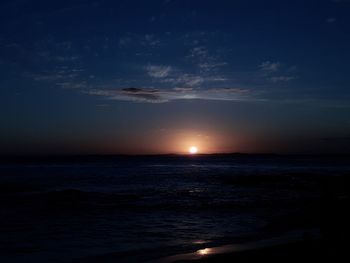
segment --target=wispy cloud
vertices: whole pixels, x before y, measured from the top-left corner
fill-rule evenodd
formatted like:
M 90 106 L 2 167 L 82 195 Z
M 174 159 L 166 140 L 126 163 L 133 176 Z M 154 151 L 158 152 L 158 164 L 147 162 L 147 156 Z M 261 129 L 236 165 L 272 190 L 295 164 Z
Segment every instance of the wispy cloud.
M 193 87 L 198 85 L 204 82 L 204 78 L 203 77 L 189 74 L 184 74 L 178 78 L 179 83 L 184 85 L 186 86 Z
M 175 87 L 179 87 L 190 88 L 198 87 L 204 84 L 223 83 L 227 82 L 228 79 L 224 77 L 220 76 L 204 76 L 186 73 L 178 73 L 166 78 L 160 80 L 161 83 L 166 83 L 170 84 Z
M 266 61 L 261 63 L 258 67 L 259 68 L 262 75 L 265 79 L 270 81 L 274 83 L 283 82 L 288 82 L 293 80 L 297 78 L 297 76 L 291 75 L 295 70 L 296 69 L 294 66 L 290 67 L 291 66 L 288 67 L 282 63 L 280 62 L 279 62 Z
M 202 83 L 204 82 L 204 78 L 200 76 L 191 74 L 184 73 L 182 74 L 178 74 L 174 76 L 167 78 L 163 79 L 162 82 L 171 84 L 175 86 L 193 87 L 197 86 Z
M 152 103 L 162 103 L 177 100 L 197 99 L 202 100 L 219 100 L 236 101 L 251 100 L 252 98 L 250 91 L 245 89 L 235 88 L 219 88 L 203 89 L 181 88 L 158 89 L 150 88 L 141 88 L 129 87 L 131 88 L 126 88 L 102 90 L 97 89 L 89 90 L 85 90 L 84 93 L 86 94 L 105 97 L 107 99 L 125 101 L 143 102 Z
M 195 47 L 190 50 L 190 54 L 189 56 L 193 58 L 207 58 L 208 56 L 208 50 L 203 46 L 197 46 L 199 47 Z
M 53 70 L 48 70 L 34 73 L 28 72 L 24 73 L 23 76 L 39 82 L 45 83 L 45 85 L 49 84 L 57 86 L 64 89 L 74 89 L 79 90 L 87 88 L 89 85 L 87 79 L 82 77 L 82 74 L 85 70 L 82 68 L 77 68 L 65 66 L 60 66 Z
M 120 90 L 120 95 L 138 100 L 142 101 L 157 102 L 161 102 L 166 101 L 162 98 L 160 90 L 148 88 L 149 89 L 141 88 L 124 88 Z
M 33 74 L 24 74 L 27 76 L 32 78 L 33 80 L 38 81 L 46 81 L 51 82 L 67 80 L 71 80 L 77 77 L 79 75 L 74 73 L 65 74 L 67 73 L 57 72 L 41 72 L 43 73 Z
M 108 99 L 126 101 L 148 102 L 153 103 L 165 102 L 168 100 L 163 98 L 162 99 L 161 93 L 163 93 L 159 90 L 154 89 L 150 88 L 137 88 L 129 87 L 131 88 L 111 89 L 105 89 L 107 90 L 100 89 L 84 90 L 83 93 L 96 96 L 100 96 L 104 97 Z
M 227 63 L 225 62 L 202 62 L 204 63 L 199 63 L 198 65 L 201 69 L 205 71 L 209 71 L 213 69 L 227 65 Z
M 259 67 L 262 71 L 269 72 L 274 72 L 278 71 L 281 67 L 281 63 L 280 62 L 276 62 L 266 61 L 262 63 L 259 66 Z
M 146 70 L 149 76 L 155 78 L 164 78 L 168 76 L 172 69 L 171 66 L 157 65 L 148 65 L 146 68 Z
M 166 83 L 170 84 L 175 87 L 181 86 L 182 87 L 196 87 L 204 83 L 209 82 L 222 82 L 227 80 L 227 78 L 218 75 L 206 76 L 195 74 L 183 72 L 180 70 L 168 65 L 149 65 L 145 67 L 145 69 L 148 76 L 153 78 L 154 83 Z
M 153 34 L 144 34 L 128 33 L 123 36 L 119 38 L 118 43 L 119 47 L 122 48 L 130 48 L 130 44 L 134 46 L 135 47 L 142 47 L 142 48 L 146 47 L 155 48 L 160 46 L 161 45 L 161 41 L 159 37 Z M 152 17 L 152 20 L 155 21 L 155 17 Z
M 145 34 L 147 35 L 144 35 L 141 41 L 142 46 L 143 45 L 147 45 L 152 47 L 156 47 L 157 46 L 161 44 L 159 43 L 161 43 L 159 39 L 157 39 L 154 35 L 150 34 Z
M 80 58 L 77 56 L 54 56 L 50 58 L 53 60 L 59 62 L 66 62 L 78 60 Z
M 286 82 L 296 79 L 296 77 L 294 76 L 274 76 L 270 78 L 272 82 L 276 83 L 279 82 Z
M 209 50 L 204 46 L 196 46 L 191 49 L 188 56 L 192 61 L 200 70 L 202 73 L 206 73 L 217 70 L 219 68 L 227 65 L 228 63 L 224 61 L 223 61 L 217 56 L 210 54 Z

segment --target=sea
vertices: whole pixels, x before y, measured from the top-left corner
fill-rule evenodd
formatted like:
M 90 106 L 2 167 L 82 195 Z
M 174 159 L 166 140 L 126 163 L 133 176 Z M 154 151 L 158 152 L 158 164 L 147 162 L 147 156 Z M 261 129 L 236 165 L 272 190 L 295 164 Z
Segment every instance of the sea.
M 210 247 L 251 242 L 286 235 L 293 231 L 318 233 L 322 235 L 324 200 L 334 200 L 338 198 L 348 198 L 342 182 L 348 180 L 350 173 L 350 158 L 346 156 L 298 156 L 227 154 L 223 155 L 201 155 L 185 156 L 173 155 L 149 156 L 66 156 L 2 158 L 0 162 L 0 263 L 19 262 L 149 262 Z

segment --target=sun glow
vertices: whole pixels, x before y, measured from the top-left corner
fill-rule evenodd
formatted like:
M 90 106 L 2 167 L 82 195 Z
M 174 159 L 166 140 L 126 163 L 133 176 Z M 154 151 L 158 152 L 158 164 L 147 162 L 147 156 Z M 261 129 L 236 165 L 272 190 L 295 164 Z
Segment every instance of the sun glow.
M 190 154 L 196 154 L 198 152 L 198 148 L 195 146 L 191 146 L 191 148 L 190 146 L 188 150 Z

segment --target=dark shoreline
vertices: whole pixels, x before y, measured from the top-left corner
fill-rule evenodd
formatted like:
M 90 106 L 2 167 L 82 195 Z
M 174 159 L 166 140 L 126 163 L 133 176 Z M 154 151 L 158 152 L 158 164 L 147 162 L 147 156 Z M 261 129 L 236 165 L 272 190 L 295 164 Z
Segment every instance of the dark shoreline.
M 322 253 L 322 243 L 319 241 L 302 241 L 288 244 L 278 245 L 271 247 L 261 248 L 254 250 L 238 252 L 228 253 L 204 257 L 202 259 L 192 260 L 185 260 L 175 261 L 178 263 L 195 263 L 193 262 L 202 263 L 214 263 L 243 262 L 247 263 L 254 262 L 267 262 L 271 263 L 274 262 L 278 263 L 282 262 L 336 262 L 334 256 L 330 257 L 327 253 Z M 332 261 L 328 260 L 333 259 Z
M 347 239 L 330 240 L 329 237 L 319 236 L 315 233 L 305 232 L 299 238 L 291 237 L 290 240 L 276 239 L 264 240 L 246 244 L 235 244 L 218 247 L 201 249 L 193 253 L 172 256 L 159 261 L 154 261 L 157 263 L 222 263 L 236 262 L 240 263 L 261 262 L 277 263 L 282 262 L 292 263 L 297 262 L 346 262 L 349 258 L 348 252 Z

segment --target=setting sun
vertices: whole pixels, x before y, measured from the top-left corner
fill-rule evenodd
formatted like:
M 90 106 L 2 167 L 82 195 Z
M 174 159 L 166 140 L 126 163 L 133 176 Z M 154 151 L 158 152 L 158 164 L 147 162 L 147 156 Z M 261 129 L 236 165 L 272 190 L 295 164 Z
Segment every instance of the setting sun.
M 191 146 L 188 151 L 189 151 L 190 154 L 196 154 L 198 152 L 198 148 L 195 146 Z

